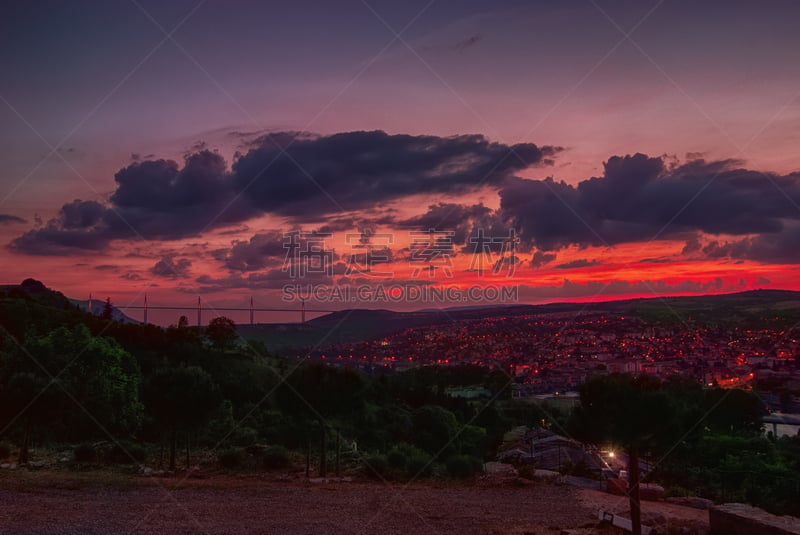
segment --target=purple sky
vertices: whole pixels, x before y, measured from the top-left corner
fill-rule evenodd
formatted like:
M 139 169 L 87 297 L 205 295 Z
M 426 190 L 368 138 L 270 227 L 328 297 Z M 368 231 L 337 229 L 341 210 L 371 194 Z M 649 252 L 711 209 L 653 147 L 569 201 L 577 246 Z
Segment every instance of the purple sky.
M 737 2 L 641 1 L 439 1 L 158 2 L 121 0 L 85 2 L 4 2 L 0 8 L 0 258 L 5 283 L 33 276 L 78 298 L 92 291 L 119 301 L 140 299 L 144 291 L 165 301 L 190 300 L 199 292 L 217 302 L 237 301 L 259 290 L 270 303 L 279 299 L 274 288 L 255 282 L 273 278 L 279 256 L 250 251 L 259 258 L 244 271 L 233 251 L 293 228 L 314 229 L 335 221 L 339 232 L 364 230 L 404 233 L 441 203 L 464 218 L 447 224 L 517 228 L 523 235 L 518 274 L 530 300 L 596 297 L 593 284 L 616 283 L 610 296 L 721 291 L 757 287 L 796 287 L 800 212 L 798 141 L 800 134 L 800 39 L 796 30 L 800 4 L 792 1 Z M 186 184 L 176 186 L 160 159 L 175 160 L 178 171 L 193 154 Z M 261 180 L 255 168 L 273 156 L 284 159 Z M 515 163 L 496 155 L 514 147 L 527 154 Z M 557 208 L 542 204 L 541 188 L 560 203 Z M 176 187 L 168 190 L 144 187 L 161 179 Z M 273 140 L 298 150 L 270 152 Z M 343 233 L 329 246 L 342 255 Z M 382 130 L 386 137 L 346 134 Z M 469 134 L 484 137 L 454 142 L 451 137 Z M 472 263 L 466 256 L 455 259 L 457 267 Z M 392 252 L 401 258 L 402 238 Z M 297 144 L 291 133 L 307 132 Z

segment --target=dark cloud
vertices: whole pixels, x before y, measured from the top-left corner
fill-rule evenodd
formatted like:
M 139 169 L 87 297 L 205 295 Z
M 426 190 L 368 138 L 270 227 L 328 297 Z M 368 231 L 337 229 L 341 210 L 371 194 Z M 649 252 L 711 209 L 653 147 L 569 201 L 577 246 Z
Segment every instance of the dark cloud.
M 603 264 L 598 260 L 579 259 L 561 264 L 554 266 L 555 269 L 575 269 L 595 266 Z
M 175 259 L 174 256 L 169 255 L 164 257 L 160 260 L 150 269 L 150 273 L 156 276 L 175 279 L 176 278 L 187 278 L 189 275 L 189 269 L 193 263 L 189 259 L 185 258 Z
M 603 176 L 588 179 L 575 186 L 549 179 L 542 180 L 508 179 L 500 190 L 501 206 L 499 216 L 519 230 L 522 241 L 544 250 L 554 250 L 571 245 L 581 246 L 614 244 L 683 235 L 689 232 L 736 235 L 781 233 L 788 221 L 800 219 L 800 173 L 783 176 L 742 169 L 739 162 L 732 160 L 713 162 L 697 160 L 682 165 L 665 166 L 663 159 L 637 154 L 633 156 L 613 157 L 605 164 Z M 687 251 L 696 250 L 697 244 L 689 241 Z
M 560 149 L 527 143 L 510 146 L 490 142 L 482 135 L 464 135 L 445 138 L 432 136 L 390 135 L 382 131 L 341 133 L 329 136 L 295 139 L 284 153 L 281 148 L 288 144 L 276 142 L 275 134 L 262 138 L 261 144 L 237 160 L 233 166 L 236 185 L 253 204 L 265 212 L 291 216 L 304 217 L 368 208 L 379 203 L 418 193 L 455 194 L 471 191 L 482 185 L 497 185 L 517 171 L 541 163 L 545 157 L 555 153 Z
M 460 53 L 463 53 L 467 49 L 474 46 L 478 43 L 483 39 L 483 35 L 479 33 L 471 36 L 456 44 L 454 48 Z
M 60 217 L 49 221 L 43 228 L 31 230 L 11 242 L 8 247 L 14 251 L 36 255 L 60 255 L 83 254 L 90 252 L 97 252 L 105 249 L 113 235 L 102 223 L 98 222 L 92 226 L 80 228 L 70 228 L 65 226 L 63 209 Z M 69 204 L 75 210 L 75 202 Z M 92 206 L 97 203 L 89 202 Z M 89 211 L 94 209 L 90 207 Z
M 60 224 L 61 228 L 66 230 L 75 229 L 85 229 L 93 227 L 101 221 L 106 211 L 105 207 L 99 203 L 92 201 L 88 201 L 74 200 L 73 202 L 63 205 L 60 211 Z
M 8 214 L 0 214 L 0 225 L 8 224 L 21 223 L 26 223 L 27 221 L 20 217 Z
M 248 219 L 257 214 L 244 200 L 237 198 L 232 187 L 232 181 L 222 157 L 209 151 L 201 151 L 186 158 L 182 169 L 175 161 L 161 160 L 150 160 L 133 163 L 114 175 L 118 186 L 110 198 L 110 207 L 96 202 L 76 200 L 63 206 L 58 217 L 50 220 L 43 228 L 31 230 L 11 243 L 11 249 L 30 254 L 70 254 L 103 250 L 113 239 L 177 239 L 197 235 L 205 230 Z
M 141 155 L 132 155 L 133 162 L 115 174 L 116 187 L 107 205 L 77 200 L 63 206 L 58 217 L 52 219 L 42 228 L 32 230 L 12 242 L 11 249 L 31 254 L 68 254 L 102 250 L 114 239 L 172 240 L 195 236 L 206 230 L 245 221 L 263 213 L 294 216 L 305 222 L 324 222 L 326 227 L 341 229 L 347 221 L 328 221 L 330 215 L 341 209 L 371 211 L 380 203 L 417 193 L 455 194 L 473 190 L 484 185 L 498 186 L 505 178 L 522 169 L 539 164 L 561 149 L 526 143 L 510 146 L 490 142 L 480 134 L 449 137 L 396 135 L 375 131 L 342 133 L 328 136 L 280 132 L 259 137 L 246 154 L 237 156 L 232 170 L 228 170 L 224 158 L 200 144 L 192 147 L 198 151 L 186 156 L 182 167 L 172 160 L 142 159 Z M 393 218 L 384 216 L 383 222 L 391 222 Z
M 462 245 L 467 243 L 468 237 L 474 228 L 480 228 L 490 231 L 496 220 L 491 209 L 482 204 L 468 205 L 449 203 L 439 203 L 428 207 L 428 211 L 418 216 L 397 223 L 403 227 L 410 227 L 420 230 L 442 230 L 453 231 L 453 243 Z
M 788 263 L 795 264 L 800 263 L 800 222 L 793 222 L 786 225 L 781 232 L 774 234 L 767 234 L 730 241 L 719 241 L 715 240 L 708 243 L 702 248 L 702 255 L 706 258 L 716 259 L 751 260 L 766 263 Z
M 147 239 L 174 239 L 197 235 L 201 231 L 246 220 L 258 214 L 245 200 L 235 196 L 232 187 L 232 179 L 227 172 L 225 160 L 218 154 L 208 151 L 201 151 L 187 157 L 181 169 L 176 162 L 164 160 L 147 161 L 133 164 L 119 171 L 114 177 L 118 185 L 110 200 L 115 211 L 106 213 L 106 220 L 109 227 L 119 233 L 129 232 L 135 238 L 133 231 Z
M 393 251 L 387 247 L 374 248 L 370 247 L 369 249 L 363 252 L 356 252 L 345 255 L 346 264 L 356 272 L 366 273 L 372 271 L 372 266 L 391 263 L 394 262 L 394 258 Z
M 288 243 L 285 233 L 276 231 L 254 234 L 249 241 L 235 241 L 230 249 L 225 249 L 214 252 L 214 257 L 222 261 L 229 270 L 244 272 L 260 270 L 277 261 L 282 261 L 287 257 L 288 249 L 284 246 Z
M 551 262 L 555 260 L 557 256 L 555 253 L 550 253 L 543 251 L 536 251 L 533 255 L 530 264 L 532 268 L 538 268 Z
M 332 284 L 335 276 L 344 275 L 347 269 L 344 263 L 333 264 L 329 272 L 306 272 L 299 276 L 290 269 L 274 268 L 262 272 L 250 273 L 245 276 L 236 272 L 226 277 L 215 278 L 209 275 L 202 275 L 195 280 L 199 288 L 188 290 L 193 292 L 197 290 L 205 292 L 213 292 L 234 289 L 280 289 L 287 285 L 301 285 Z

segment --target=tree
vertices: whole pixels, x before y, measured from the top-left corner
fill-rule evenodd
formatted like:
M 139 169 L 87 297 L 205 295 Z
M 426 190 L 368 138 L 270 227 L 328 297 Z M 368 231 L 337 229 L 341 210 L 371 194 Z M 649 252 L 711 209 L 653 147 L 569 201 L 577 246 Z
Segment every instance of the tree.
M 314 363 L 298 367 L 277 389 L 277 402 L 284 411 L 304 418 L 316 420 L 320 439 L 320 475 L 325 476 L 327 469 L 326 463 L 327 449 L 327 430 L 331 420 L 361 412 L 364 405 L 363 395 L 364 385 L 363 378 L 356 372 L 349 369 L 329 367 L 323 364 Z
M 758 396 L 752 393 L 737 389 L 728 390 L 716 388 L 704 391 L 704 409 L 708 415 L 704 423 L 713 431 L 728 434 L 759 435 L 763 432 L 762 418 L 768 414 L 764 402 L 760 400 Z
M 442 454 L 446 456 L 457 451 L 455 441 L 459 428 L 458 421 L 452 412 L 438 405 L 426 405 L 416 410 L 413 415 L 413 426 L 414 443 L 424 450 L 434 455 Z
M 6 385 L 1 405 L 7 410 L 14 410 L 13 419 L 24 426 L 21 444 L 21 457 L 25 457 L 31 434 L 40 431 L 62 440 L 73 440 L 96 436 L 107 438 L 109 433 L 116 437 L 129 437 L 138 430 L 142 417 L 142 407 L 138 397 L 140 373 L 136 360 L 113 339 L 93 336 L 85 326 L 79 325 L 72 330 L 62 327 L 42 336 L 29 334 L 23 346 L 9 354 L 0 367 L 0 384 Z
M 108 297 L 104 305 L 102 316 L 104 320 L 113 320 L 113 306 L 111 302 L 110 297 Z
M 169 468 L 175 471 L 176 463 L 177 435 L 179 430 L 187 433 L 187 470 L 189 450 L 188 433 L 195 430 L 207 421 L 212 413 L 221 403 L 219 391 L 211 376 L 198 366 L 185 367 L 165 368 L 155 371 L 145 385 L 144 394 L 145 405 L 153 418 L 160 427 L 169 433 L 170 447 Z
M 231 343 L 237 339 L 238 335 L 236 330 L 236 326 L 233 320 L 224 316 L 219 316 L 210 321 L 205 333 L 208 338 L 214 347 L 221 349 L 228 347 Z
M 584 441 L 598 444 L 610 442 L 623 448 L 629 457 L 629 490 L 631 517 L 634 535 L 641 535 L 641 514 L 639 496 L 639 458 L 643 453 L 667 449 L 679 439 L 684 422 L 679 406 L 657 378 L 645 375 L 637 377 L 626 375 L 615 374 L 595 378 L 583 384 L 580 389 L 580 406 L 575 409 L 570 424 L 571 434 Z
M 183 315 L 182 314 L 179 318 L 177 326 L 178 329 L 187 329 L 189 324 L 187 316 Z

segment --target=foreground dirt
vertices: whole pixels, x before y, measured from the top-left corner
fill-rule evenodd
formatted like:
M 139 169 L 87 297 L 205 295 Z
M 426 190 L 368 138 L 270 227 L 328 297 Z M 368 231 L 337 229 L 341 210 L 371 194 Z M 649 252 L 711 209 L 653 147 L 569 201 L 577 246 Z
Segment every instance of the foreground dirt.
M 614 529 L 597 527 L 597 511 L 601 509 L 627 515 L 626 500 L 603 493 L 550 484 L 485 476 L 473 482 L 431 482 L 406 485 L 400 483 L 384 484 L 367 481 L 306 480 L 298 477 L 275 478 L 219 475 L 201 479 L 163 478 L 141 478 L 104 472 L 77 473 L 71 472 L 4 472 L 0 478 L 0 534 L 208 533 L 213 534 L 410 534 L 445 533 L 511 535 L 553 535 L 569 528 L 582 535 L 618 533 Z M 662 503 L 643 503 L 645 515 L 657 520 L 648 524 L 660 527 L 690 528 L 683 532 L 700 533 L 707 532 L 708 512 Z
M 83 534 L 116 533 L 192 533 L 373 534 L 459 533 L 468 534 L 559 534 L 561 529 L 591 524 L 595 513 L 579 503 L 573 489 L 566 487 L 508 482 L 502 483 L 386 485 L 368 482 L 224 481 L 206 481 L 177 489 L 169 487 L 175 483 L 165 479 L 162 484 L 121 488 L 78 485 L 72 489 L 62 478 L 51 486 L 26 484 L 22 489 L 10 490 L 12 481 L 3 478 L 0 485 L 0 533 Z
M 707 533 L 709 529 L 709 514 L 707 510 L 698 509 L 667 503 L 662 501 L 658 502 L 642 501 L 641 508 L 643 521 L 646 525 L 657 528 L 661 533 Z M 621 515 L 626 518 L 630 518 L 629 511 L 629 498 L 587 489 L 580 489 L 576 491 L 579 504 L 593 511 L 603 511 Z

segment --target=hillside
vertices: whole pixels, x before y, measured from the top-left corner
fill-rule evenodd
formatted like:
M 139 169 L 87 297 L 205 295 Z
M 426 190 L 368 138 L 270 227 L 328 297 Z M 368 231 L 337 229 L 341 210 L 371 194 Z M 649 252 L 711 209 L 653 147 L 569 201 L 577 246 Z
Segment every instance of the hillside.
M 557 315 L 574 316 L 578 314 L 605 313 L 628 315 L 653 323 L 672 324 L 694 323 L 703 324 L 738 325 L 747 324 L 755 327 L 763 323 L 792 325 L 800 319 L 800 292 L 784 290 L 755 290 L 730 294 L 714 295 L 646 298 L 588 303 L 553 303 L 541 305 L 513 305 L 509 306 L 456 308 L 410 312 L 398 312 L 386 310 L 351 309 L 332 313 L 313 319 L 303 324 L 275 324 L 239 325 L 238 330 L 244 337 L 260 340 L 275 349 L 306 348 L 310 345 L 355 342 L 388 336 L 413 327 L 448 324 L 480 319 L 538 315 Z

